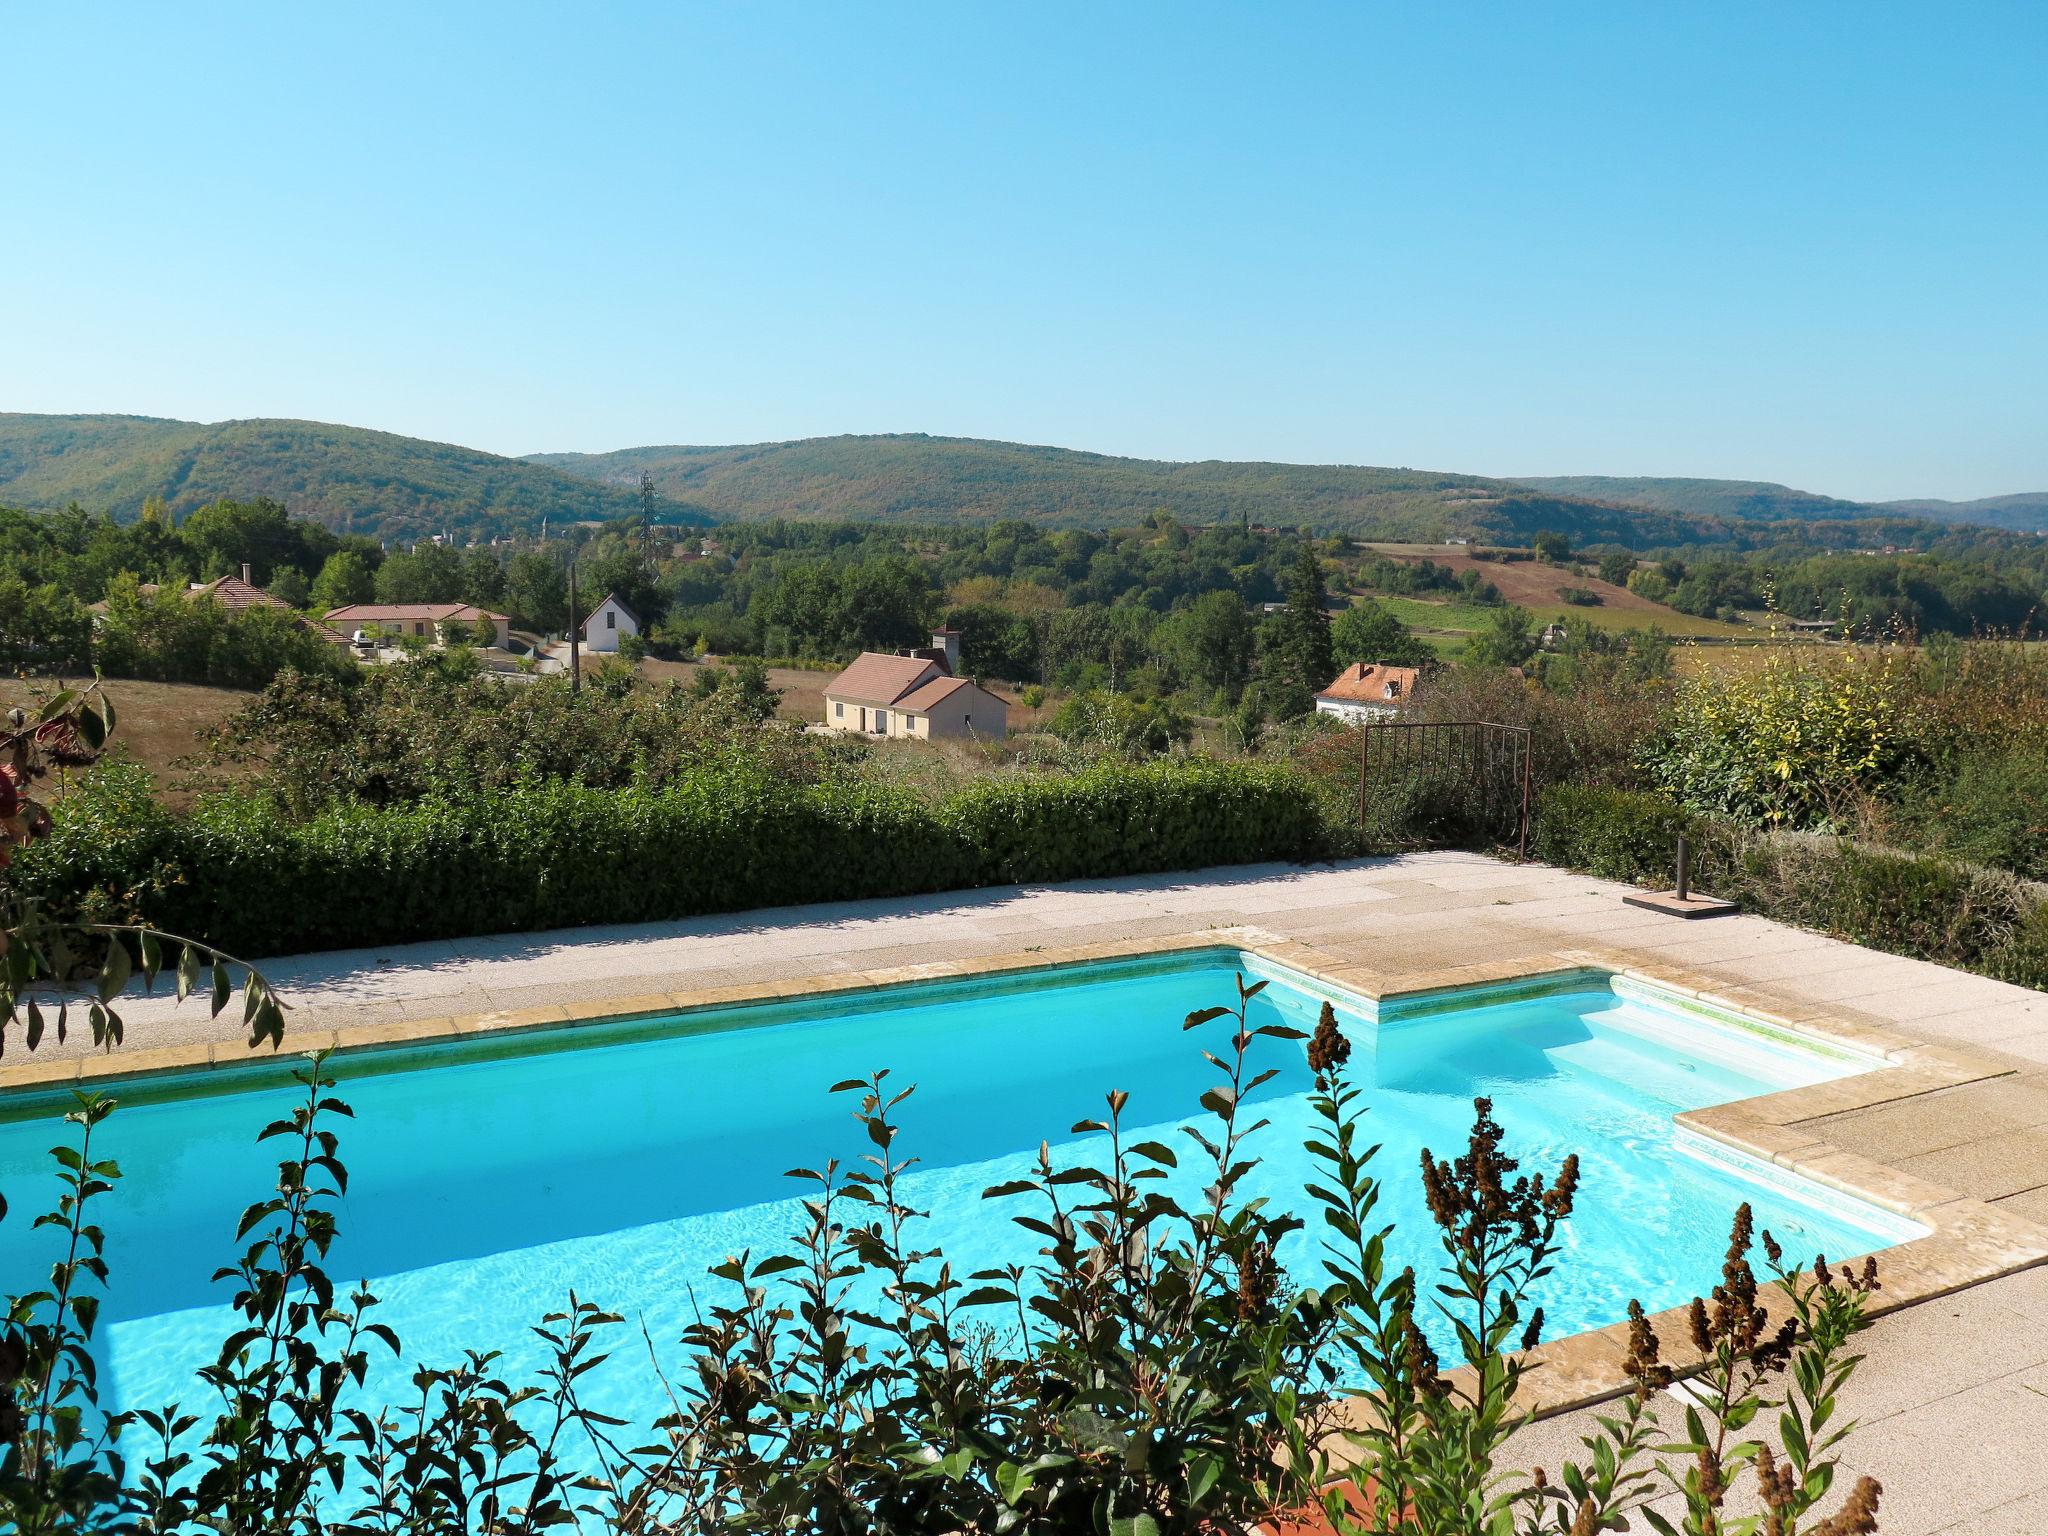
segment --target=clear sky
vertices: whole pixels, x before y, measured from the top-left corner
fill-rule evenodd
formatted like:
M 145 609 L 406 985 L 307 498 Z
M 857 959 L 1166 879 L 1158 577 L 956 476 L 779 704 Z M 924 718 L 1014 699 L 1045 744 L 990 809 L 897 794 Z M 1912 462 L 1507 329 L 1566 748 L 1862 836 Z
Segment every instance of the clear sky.
M 901 430 L 974 435 L 1172 458 L 1270 458 L 1513 473 L 1679 474 L 1774 479 L 1846 497 L 1974 496 L 2048 487 L 2048 8 L 2036 3 L 1249 4 L 511 3 L 0 3 L 0 409 L 323 418 L 512 452 Z

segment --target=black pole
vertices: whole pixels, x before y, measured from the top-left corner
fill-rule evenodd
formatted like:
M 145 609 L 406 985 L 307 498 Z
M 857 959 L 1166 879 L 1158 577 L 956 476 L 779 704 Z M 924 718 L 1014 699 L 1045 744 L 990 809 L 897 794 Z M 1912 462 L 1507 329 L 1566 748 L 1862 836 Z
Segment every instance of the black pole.
M 1688 841 L 1683 835 L 1677 838 L 1676 855 L 1676 882 L 1675 893 L 1678 900 L 1682 902 L 1687 900 L 1689 896 L 1690 872 L 1690 850 Z
M 572 696 L 580 693 L 580 651 L 576 612 L 576 564 L 573 558 L 568 567 L 568 602 L 569 650 Z

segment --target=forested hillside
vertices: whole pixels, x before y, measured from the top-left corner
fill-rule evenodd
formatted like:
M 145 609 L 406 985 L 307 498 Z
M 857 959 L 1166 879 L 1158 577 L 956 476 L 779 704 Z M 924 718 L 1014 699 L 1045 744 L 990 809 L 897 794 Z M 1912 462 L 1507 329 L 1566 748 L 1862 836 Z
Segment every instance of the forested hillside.
M 1611 540 L 1643 545 L 1714 536 L 1697 523 L 1462 474 L 1387 468 L 1214 461 L 1182 463 L 1116 457 L 1042 446 L 906 434 L 834 437 L 731 447 L 646 447 L 601 454 L 541 454 L 532 461 L 619 488 L 635 486 L 644 470 L 663 495 L 730 519 L 792 518 L 920 523 L 1021 520 L 1044 526 L 1125 527 L 1162 508 L 1196 526 L 1237 521 L 1388 539 L 1433 541 L 1459 537 L 1520 542 L 1542 528 L 1566 532 L 1579 544 Z
M 1667 477 L 1586 476 L 1523 477 L 1519 483 L 1559 496 L 1585 498 L 1688 517 L 1767 522 L 1855 521 L 1871 519 L 1934 521 L 2034 532 L 2048 530 L 2048 492 L 2019 494 L 1964 501 L 1925 499 L 1864 503 L 1818 495 L 1771 482 Z
M 1361 466 L 1131 459 L 1050 447 L 920 435 L 846 436 L 729 447 L 642 447 L 601 454 L 542 453 L 521 459 L 360 428 L 270 419 L 206 424 L 127 416 L 0 415 L 0 504 L 45 512 L 71 503 L 128 520 L 154 495 L 178 514 L 216 500 L 267 497 L 333 530 L 404 542 L 446 530 L 464 542 L 640 513 L 642 473 L 651 477 L 657 521 L 854 521 L 923 526 L 1021 521 L 1043 528 L 1127 528 L 1163 509 L 1190 526 L 1244 524 L 1393 541 L 1527 544 L 1541 530 L 1562 533 L 1578 548 L 1613 542 L 1641 550 L 1707 545 L 1761 550 L 1793 539 L 1827 547 L 1924 546 L 1943 530 L 1979 522 L 2027 530 L 2048 523 L 2048 496 L 2012 496 L 1979 503 L 1915 502 L 1870 507 L 1759 482 L 1595 477 L 1512 482 L 1447 472 Z
M 1771 482 L 1667 477 L 1580 476 L 1523 477 L 1521 483 L 1556 495 L 1588 498 L 1681 515 L 1748 521 L 1781 521 L 1823 519 L 1854 519 L 1883 515 L 1876 507 L 1814 494 Z
M 161 497 L 176 514 L 222 499 L 268 497 L 329 528 L 397 540 L 446 531 L 472 536 L 534 531 L 545 516 L 557 523 L 601 519 L 640 511 L 637 489 L 618 489 L 567 476 L 531 462 L 384 432 L 302 421 L 254 420 L 205 424 L 115 415 L 52 416 L 0 413 L 0 505 L 47 511 L 73 503 L 132 519 L 150 496 Z M 700 521 L 690 509 L 663 505 L 658 512 L 664 521 Z

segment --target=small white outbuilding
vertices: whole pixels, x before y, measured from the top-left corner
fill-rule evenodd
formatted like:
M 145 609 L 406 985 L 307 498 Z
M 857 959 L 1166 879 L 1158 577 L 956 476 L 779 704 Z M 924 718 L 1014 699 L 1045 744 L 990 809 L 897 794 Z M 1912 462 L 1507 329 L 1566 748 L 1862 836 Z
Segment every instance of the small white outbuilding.
M 640 633 L 641 623 L 635 614 L 613 593 L 608 593 L 604 600 L 588 615 L 581 627 L 582 648 L 594 653 L 616 653 L 622 640 Z

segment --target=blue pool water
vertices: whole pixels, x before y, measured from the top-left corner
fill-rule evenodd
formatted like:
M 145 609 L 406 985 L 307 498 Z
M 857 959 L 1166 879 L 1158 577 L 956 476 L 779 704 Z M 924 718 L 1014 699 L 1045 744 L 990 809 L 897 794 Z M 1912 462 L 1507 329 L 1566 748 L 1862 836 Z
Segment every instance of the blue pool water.
M 705 1268 L 740 1249 L 769 1253 L 800 1223 L 788 1170 L 870 1150 L 830 1084 L 883 1067 L 918 1091 L 902 1109 L 899 1151 L 922 1160 L 906 1190 L 932 1216 L 920 1246 L 943 1246 L 958 1272 L 1032 1258 L 1038 1240 L 1009 1222 L 1021 1206 L 983 1202 L 983 1188 L 1024 1173 L 1043 1137 L 1066 1159 L 1088 1150 L 1067 1128 L 1100 1111 L 1107 1089 L 1129 1091 L 1126 1125 L 1169 1139 L 1215 1076 L 1199 1047 L 1222 1048 L 1226 1024 L 1184 1034 L 1187 1012 L 1235 999 L 1236 954 L 1206 952 L 992 982 L 942 984 L 551 1033 L 517 1042 L 393 1052 L 334 1064 L 355 1119 L 335 1122 L 352 1178 L 329 1268 L 339 1282 L 365 1277 L 406 1346 L 401 1362 L 380 1364 L 369 1390 L 398 1396 L 413 1363 L 454 1363 L 465 1348 L 504 1350 L 508 1375 L 531 1376 L 543 1358 L 529 1327 L 575 1291 L 644 1325 L 671 1365 L 695 1303 L 716 1292 Z M 1591 978 L 1565 989 L 1375 1020 L 1333 998 L 1355 1043 L 1351 1074 L 1366 1091 L 1399 1263 L 1432 1270 L 1437 1252 L 1416 1173 L 1419 1150 L 1460 1151 L 1476 1094 L 1488 1095 L 1524 1168 L 1550 1170 L 1570 1151 L 1582 1156 L 1582 1193 L 1547 1305 L 1550 1337 L 1618 1321 L 1632 1295 L 1653 1309 L 1679 1303 L 1715 1282 L 1732 1208 L 1745 1199 L 1793 1253 L 1863 1254 L 1913 1234 L 1900 1220 L 1798 1181 L 1721 1164 L 1674 1132 L 1674 1112 L 1837 1076 L 1867 1066 L 1625 997 Z M 226 1331 L 226 1289 L 209 1276 L 233 1255 L 236 1216 L 266 1192 L 276 1155 L 252 1146 L 258 1129 L 289 1110 L 297 1091 L 272 1067 L 133 1089 L 99 1133 L 97 1151 L 118 1158 L 125 1177 L 99 1207 L 111 1272 L 101 1331 L 103 1384 L 121 1407 L 204 1400 L 191 1374 Z M 14 1214 L 0 1230 L 0 1292 L 41 1283 L 51 1255 L 26 1218 L 49 1202 L 56 1109 L 0 1103 L 0 1185 Z M 1261 1063 L 1281 1070 L 1257 1097 L 1273 1125 L 1253 1143 L 1263 1160 L 1245 1191 L 1304 1210 L 1309 1077 L 1300 1043 L 1260 1041 Z M 624 1347 L 588 1386 L 592 1406 L 647 1423 L 665 1406 L 643 1350 Z M 1253 1016 L 1310 1027 L 1322 997 L 1304 978 L 1274 975 Z M 1313 1277 L 1315 1236 L 1297 1234 L 1281 1261 Z

